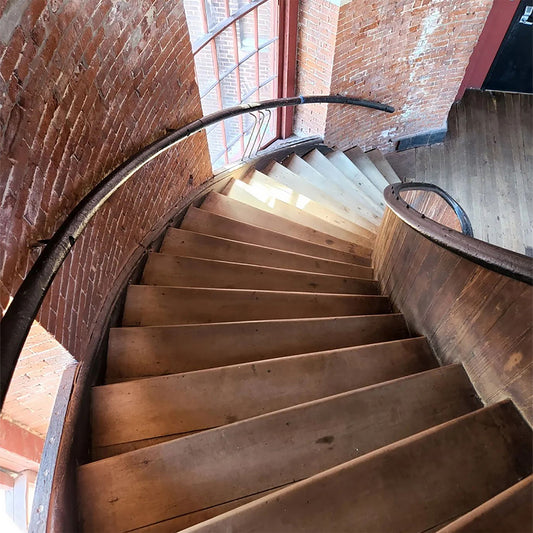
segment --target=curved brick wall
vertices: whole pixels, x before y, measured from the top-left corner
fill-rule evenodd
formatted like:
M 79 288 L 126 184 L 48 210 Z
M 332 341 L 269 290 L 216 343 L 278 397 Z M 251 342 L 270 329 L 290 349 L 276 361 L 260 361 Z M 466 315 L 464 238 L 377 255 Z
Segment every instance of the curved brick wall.
M 35 241 L 49 236 L 79 199 L 107 173 L 144 145 L 164 133 L 166 128 L 176 128 L 202 115 L 185 17 L 182 3 L 159 0 L 132 2 L 117 0 L 0 0 L 0 230 L 0 303 L 4 310 L 36 256 Z M 117 276 L 142 238 L 182 197 L 212 175 L 204 133 L 195 136 L 150 164 L 119 191 L 92 221 L 62 269 L 45 301 L 39 320 L 76 358 L 82 356 L 94 322 Z

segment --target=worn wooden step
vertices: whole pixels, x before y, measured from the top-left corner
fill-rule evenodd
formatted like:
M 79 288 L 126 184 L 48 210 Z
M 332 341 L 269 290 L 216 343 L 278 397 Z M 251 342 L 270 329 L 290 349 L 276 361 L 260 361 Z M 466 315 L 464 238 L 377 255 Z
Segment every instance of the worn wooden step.
M 135 441 L 138 447 L 149 445 L 146 439 L 208 429 L 320 398 L 427 370 L 438 366 L 424 337 L 414 338 L 259 361 L 193 372 L 143 379 L 93 388 L 91 401 L 92 443 L 100 458 L 104 452 L 112 456 L 116 445 Z
M 107 379 L 150 376 L 184 372 L 298 354 L 373 343 L 405 338 L 409 336 L 402 314 L 309 319 L 276 320 L 196 325 L 119 328 L 110 328 L 107 364 Z
M 302 254 L 309 255 L 335 261 L 358 264 L 364 266 L 370 266 L 371 262 L 368 257 L 359 256 L 299 239 L 277 232 L 261 228 L 252 224 L 248 224 L 198 208 L 190 207 L 187 212 L 181 224 L 182 229 L 234 240 Z
M 363 228 L 356 227 L 349 231 L 279 199 L 277 195 L 273 195 L 264 186 L 256 184 L 252 186 L 240 180 L 231 180 L 222 193 L 228 197 L 256 208 L 278 216 L 295 223 L 308 227 L 325 234 L 330 235 L 349 242 L 353 242 L 369 248 L 373 247 L 375 236 Z
M 352 193 L 347 191 L 333 183 L 326 177 L 321 174 L 308 163 L 297 155 L 293 154 L 283 161 L 283 164 L 290 170 L 310 182 L 313 186 L 322 190 L 324 194 L 335 197 L 343 207 L 352 206 L 360 215 L 376 225 L 380 223 L 380 215 L 367 207 L 363 201 L 356 201 Z
M 385 208 L 379 202 L 375 202 L 372 197 L 366 195 L 364 188 L 356 187 L 357 182 L 346 177 L 327 157 L 317 150 L 313 150 L 303 158 L 307 162 L 312 166 L 330 181 L 332 181 L 344 190 L 349 191 L 353 197 L 362 202 L 373 212 L 381 216 Z
M 371 160 L 360 148 L 356 146 L 344 152 L 345 154 L 365 175 L 380 191 L 383 191 L 389 184 L 381 173 Z
M 259 290 L 177 287 L 142 285 L 129 285 L 127 292 L 122 323 L 123 326 L 145 326 L 235 322 L 241 320 L 261 320 L 360 315 L 373 315 L 390 312 L 391 308 L 389 300 L 386 296 L 338 294 Z
M 480 407 L 463 368 L 457 365 L 436 369 L 369 387 L 318 400 L 244 421 L 82 466 L 78 471 L 80 502 L 84 503 L 82 518 L 85 531 L 126 531 L 208 508 L 300 480 L 440 423 L 447 421 Z M 274 524 L 266 521 L 262 527 L 266 531 L 278 531 Z M 231 531 L 223 528 L 216 531 Z M 496 446 L 502 441 L 501 435 Z
M 206 287 L 236 289 L 249 289 L 302 292 L 333 293 L 362 294 L 375 295 L 379 294 L 379 286 L 377 281 L 367 279 L 353 278 L 254 265 L 197 258 L 175 256 L 163 254 L 150 253 L 143 274 L 142 283 L 149 285 L 161 285 L 183 287 Z
M 375 240 L 376 230 L 373 225 L 371 230 L 366 229 L 368 225 L 362 226 L 351 221 L 347 218 L 328 208 L 314 201 L 302 194 L 288 187 L 284 184 L 259 171 L 255 171 L 245 176 L 241 181 L 254 187 L 265 193 L 308 213 L 322 219 L 351 233 L 358 233 L 372 241 Z
M 393 168 L 387 160 L 379 149 L 372 149 L 364 154 L 369 158 L 384 177 L 388 182 L 390 184 L 401 182 L 401 180 Z
M 439 533 L 531 533 L 533 529 L 533 477 L 531 475 L 502 492 L 447 526 L 439 530 Z
M 367 533 L 380 533 L 394 531 L 417 533 L 430 530 L 479 505 L 531 473 L 531 430 L 518 415 L 511 402 L 504 402 L 474 412 L 432 428 L 335 467 L 191 528 L 189 533 L 205 533 L 226 531 L 239 532 L 311 533 L 329 531 L 363 531 Z
M 359 206 L 352 203 L 348 204 L 343 203 L 332 195 L 331 191 L 328 191 L 323 182 L 320 187 L 314 185 L 304 178 L 299 176 L 284 166 L 277 162 L 273 162 L 265 169 L 265 173 L 270 177 L 319 204 L 324 206 L 345 218 L 375 233 L 380 221 L 378 217 L 373 216 L 369 221 L 360 210 Z
M 369 267 L 356 265 L 352 263 L 339 262 L 311 256 L 213 236 L 175 228 L 168 228 L 161 247 L 161 252 L 169 254 L 264 266 L 347 277 L 373 279 L 373 269 Z
M 371 182 L 361 170 L 341 151 L 334 151 L 327 154 L 326 158 L 349 179 L 354 182 L 359 189 L 364 192 L 366 196 L 370 198 L 379 206 L 384 209 L 386 205 L 384 199 L 382 190 Z
M 210 192 L 201 204 L 201 209 L 245 223 L 250 224 L 308 242 L 327 247 L 347 253 L 369 258 L 372 251 L 372 242 L 362 237 L 346 240 L 301 224 L 295 223 L 275 214 L 269 213 L 215 192 Z

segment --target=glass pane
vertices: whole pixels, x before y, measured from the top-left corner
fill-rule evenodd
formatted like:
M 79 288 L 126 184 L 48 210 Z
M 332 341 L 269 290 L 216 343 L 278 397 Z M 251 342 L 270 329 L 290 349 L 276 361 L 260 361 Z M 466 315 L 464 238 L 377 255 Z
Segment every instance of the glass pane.
M 259 81 L 261 85 L 277 74 L 277 59 L 276 55 L 278 44 L 276 40 L 265 48 L 261 49 L 258 53 L 259 57 Z
M 240 67 L 241 93 L 243 101 L 249 101 L 247 102 L 257 101 L 258 97 L 256 91 L 258 84 L 257 57 L 258 58 L 257 54 L 254 54 L 241 64 Z
M 201 10 L 201 2 L 197 0 L 184 0 L 184 5 L 186 16 L 191 42 L 193 43 L 199 38 L 205 34 L 203 22 L 203 16 Z
M 223 140 L 223 136 L 222 123 L 218 123 L 207 133 L 207 137 L 210 155 L 212 161 L 216 160 L 225 153 L 225 145 Z
M 194 58 L 200 95 L 204 95 L 216 81 L 213 65 L 212 46 L 208 45 L 195 54 Z
M 277 16 L 277 3 L 273 0 L 268 1 L 257 8 L 258 14 L 258 35 L 259 45 L 260 45 L 270 40 L 276 36 L 278 31 Z
M 223 21 L 227 18 L 225 2 L 224 1 L 210 0 L 196 0 L 199 2 L 204 2 L 207 21 L 208 27 L 208 31 L 210 31 L 218 24 Z

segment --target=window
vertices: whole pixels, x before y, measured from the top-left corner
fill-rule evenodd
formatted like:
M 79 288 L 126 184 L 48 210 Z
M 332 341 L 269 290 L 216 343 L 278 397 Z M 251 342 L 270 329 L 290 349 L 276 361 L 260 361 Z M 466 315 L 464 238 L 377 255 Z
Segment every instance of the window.
M 280 59 L 282 24 L 284 17 L 280 17 L 280 8 L 285 3 L 278 0 L 184 0 L 195 61 L 196 72 L 204 115 L 242 103 L 253 102 L 282 96 L 282 67 Z M 274 110 L 263 115 L 260 132 L 258 119 L 250 115 L 230 118 L 207 129 L 207 136 L 213 169 L 237 161 L 251 148 L 250 144 L 263 147 L 280 136 L 280 111 Z

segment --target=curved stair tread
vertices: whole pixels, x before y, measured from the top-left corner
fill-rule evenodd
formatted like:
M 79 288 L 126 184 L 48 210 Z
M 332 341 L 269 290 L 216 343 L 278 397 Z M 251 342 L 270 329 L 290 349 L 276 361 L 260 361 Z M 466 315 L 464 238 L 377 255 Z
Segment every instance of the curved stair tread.
M 389 184 L 385 178 L 367 155 L 360 148 L 356 146 L 344 152 L 345 154 L 378 189 L 381 193 Z
M 392 531 L 415 533 L 428 530 L 476 507 L 531 473 L 531 430 L 508 400 L 473 412 L 431 428 L 335 467 L 229 512 L 187 529 L 188 533 L 204 533 L 225 531 L 240 532 L 314 533 L 329 531 L 362 531 L 366 533 Z
M 385 296 L 258 290 L 180 287 L 144 285 L 128 285 L 122 322 L 122 326 L 147 326 L 215 323 L 260 320 L 363 315 L 375 315 L 391 312 L 389 299 Z
M 347 218 L 328 208 L 321 204 L 314 201 L 302 194 L 290 188 L 284 184 L 259 171 L 254 171 L 243 178 L 241 182 L 245 183 L 253 187 L 260 186 L 270 195 L 280 200 L 343 229 L 352 233 L 358 233 L 374 242 L 376 234 L 377 226 L 367 224 L 363 226 L 351 221 Z
M 91 402 L 92 442 L 94 447 L 104 447 L 127 442 L 208 429 L 324 397 L 386 381 L 434 368 L 438 365 L 424 337 L 400 340 L 244 363 L 186 373 L 163 376 L 93 387 Z
M 388 161 L 379 149 L 373 149 L 365 153 L 365 154 L 373 163 L 380 172 L 390 184 L 401 182 L 400 178 L 395 171 Z
M 364 194 L 380 207 L 385 208 L 386 205 L 384 200 L 383 193 L 373 182 L 369 180 L 367 176 L 341 151 L 337 150 L 326 154 L 326 158 L 349 179 L 353 181 L 360 190 L 364 192 Z
M 339 186 L 336 183 L 324 176 L 306 161 L 295 154 L 292 154 L 283 161 L 283 165 L 294 173 L 299 175 L 324 193 L 335 198 L 340 202 L 342 206 L 349 206 L 362 216 L 370 221 L 375 220 L 377 225 L 382 213 L 369 208 L 362 198 L 357 199 L 352 191 Z
M 323 205 L 343 217 L 374 232 L 377 231 L 380 217 L 375 214 L 371 219 L 370 223 L 360 210 L 354 205 L 350 203 L 346 204 L 337 199 L 324 187 L 320 188 L 293 172 L 285 166 L 279 163 L 274 161 L 264 170 L 265 174 L 295 191 L 309 198 L 318 204 Z
M 181 224 L 181 228 L 188 230 L 224 238 L 268 247 L 322 258 L 337 261 L 357 264 L 363 266 L 370 266 L 371 262 L 369 258 L 342 251 L 300 239 L 281 233 L 259 227 L 250 223 L 246 223 L 213 213 L 206 210 L 190 207 L 187 212 Z
M 376 201 L 365 193 L 364 189 L 358 186 L 358 182 L 352 179 L 347 178 L 329 159 L 316 148 L 302 158 L 329 180 L 332 180 L 344 189 L 355 192 L 358 199 L 363 201 L 371 210 L 381 216 L 384 212 L 385 206 L 383 201 Z
M 251 206 L 218 193 L 210 192 L 201 204 L 201 209 L 245 223 L 254 225 L 258 227 L 280 233 L 318 245 L 327 247 L 347 253 L 369 258 L 372 251 L 372 243 L 366 238 L 359 238 L 360 245 L 355 239 L 346 240 L 301 224 L 290 221 L 282 217 Z
M 342 228 L 280 199 L 263 186 L 258 184 L 250 185 L 240 180 L 231 180 L 224 189 L 223 194 L 235 200 L 283 218 L 291 222 L 305 226 L 348 242 L 353 242 L 371 248 L 376 237 L 362 227 L 355 227 L 352 231 Z
M 311 256 L 250 243 L 233 240 L 176 228 L 169 228 L 166 233 L 160 251 L 165 254 L 208 259 L 252 265 L 287 269 L 305 272 L 356 278 L 373 279 L 374 275 L 371 267 L 363 266 Z
M 125 531 L 207 508 L 306 478 L 359 457 L 389 444 L 477 409 L 479 404 L 468 378 L 460 365 L 439 368 L 303 404 L 82 466 L 77 470 L 82 503 L 82 517 L 86 531 Z M 270 531 L 279 531 L 269 520 L 262 523 Z M 502 438 L 500 434 L 495 448 L 501 447 Z
M 445 527 L 437 531 L 441 533 L 530 533 L 533 529 L 533 476 L 529 476 L 502 492 Z
M 107 364 L 107 382 L 117 379 L 179 373 L 264 359 L 407 338 L 409 333 L 402 314 L 386 314 L 383 315 L 255 321 L 214 324 L 117 328 L 110 328 Z
M 361 278 L 348 277 L 271 267 L 191 257 L 185 257 L 156 253 L 150 253 L 143 272 L 142 283 L 148 285 L 157 285 L 183 287 L 204 287 L 234 289 L 250 289 L 301 292 L 334 293 L 359 294 L 375 295 L 379 294 L 379 286 L 377 281 Z

